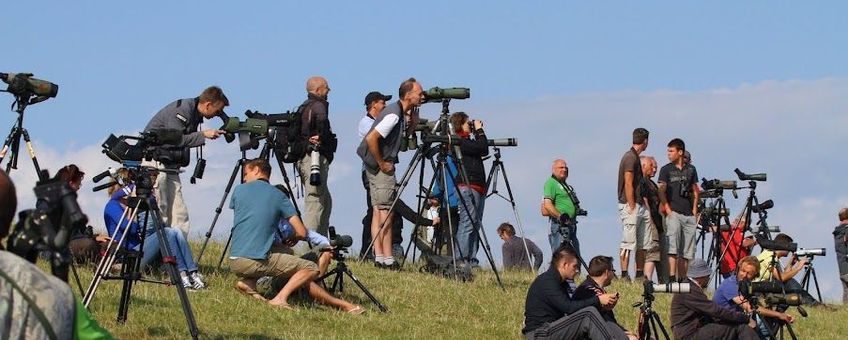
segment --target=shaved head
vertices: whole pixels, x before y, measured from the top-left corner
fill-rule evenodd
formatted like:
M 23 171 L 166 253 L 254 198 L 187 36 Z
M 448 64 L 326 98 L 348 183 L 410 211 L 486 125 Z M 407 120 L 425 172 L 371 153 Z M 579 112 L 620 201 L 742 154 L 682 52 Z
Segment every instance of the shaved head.
M 325 78 L 318 76 L 313 76 L 308 79 L 306 83 L 306 88 L 307 92 L 315 94 L 316 93 L 317 93 L 320 88 L 328 86 L 328 84 Z
M 553 161 L 552 165 L 552 169 L 554 169 L 559 166 L 561 165 L 564 166 L 567 164 L 565 160 L 563 159 L 557 159 Z
M 552 168 L 552 174 L 556 179 L 560 181 L 564 181 L 568 176 L 568 169 L 566 161 L 563 159 L 557 159 L 553 161 Z
M 0 170 L 0 239 L 4 238 L 8 233 L 9 228 L 15 213 L 17 205 L 15 188 L 11 180 L 4 171 Z

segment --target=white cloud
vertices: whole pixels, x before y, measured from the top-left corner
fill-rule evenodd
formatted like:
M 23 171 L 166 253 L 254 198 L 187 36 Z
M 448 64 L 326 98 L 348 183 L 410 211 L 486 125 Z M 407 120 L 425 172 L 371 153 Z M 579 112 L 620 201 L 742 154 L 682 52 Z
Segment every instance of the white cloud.
M 663 89 L 650 92 L 629 91 L 552 96 L 521 102 L 482 103 L 458 101 L 451 104 L 454 110 L 463 110 L 485 121 L 489 138 L 518 137 L 520 148 L 502 148 L 503 158 L 527 233 L 547 253 L 547 221 L 538 214 L 542 183 L 550 173 L 550 161 L 561 156 L 568 160 L 571 171 L 569 181 L 576 189 L 590 215 L 581 221 L 579 233 L 585 255 L 616 254 L 620 236 L 620 227 L 615 210 L 615 183 L 619 158 L 628 148 L 631 129 L 641 126 L 651 130 L 651 143 L 646 153 L 664 163 L 665 142 L 675 137 L 683 138 L 692 152 L 701 177 L 735 179 L 732 171 L 736 166 L 747 172 L 767 172 L 770 180 L 759 184 L 758 193 L 761 199 L 774 199 L 776 206 L 770 212 L 769 223 L 780 225 L 804 247 L 827 247 L 829 255 L 816 261 L 823 293 L 834 301 L 840 292 L 836 279 L 831 234 L 839 207 L 847 205 L 841 170 L 848 166 L 839 154 L 846 141 L 844 131 L 848 118 L 842 111 L 848 102 L 848 80 L 840 79 L 771 81 L 693 92 L 685 92 Z M 340 148 L 330 172 L 331 193 L 334 199 L 332 222 L 343 233 L 359 238 L 365 199 L 359 172 L 359 160 L 355 155 L 356 125 L 361 114 L 343 110 L 332 112 L 333 125 L 340 138 Z M 196 185 L 187 184 L 190 173 L 184 175 L 184 191 L 191 213 L 192 237 L 201 237 L 207 230 L 239 154 L 236 146 L 215 141 L 204 151 L 208 162 L 205 178 Z M 90 177 L 115 163 L 102 156 L 98 145 L 75 148 L 42 145 L 34 135 L 41 166 L 53 170 L 69 162 L 78 163 Z M 486 205 L 485 228 L 499 264 L 501 242 L 493 233 L 499 222 L 515 220 L 509 203 L 491 197 Z M 91 184 L 87 182 L 80 194 L 80 202 L 95 226 L 102 226 L 101 212 L 106 195 L 90 192 Z M 27 160 L 22 158 L 19 170 L 13 172 L 23 207 L 32 205 L 31 187 L 35 177 Z M 233 219 L 226 203 L 215 230 L 216 237 L 227 235 Z M 403 198 L 411 203 L 416 201 L 413 191 L 418 185 L 416 176 Z M 728 199 L 734 212 L 738 211 L 747 193 L 742 192 L 739 200 Z M 436 115 L 439 107 L 424 106 L 424 115 Z M 400 170 L 404 170 L 412 153 L 403 154 Z M 294 180 L 290 165 L 289 176 Z

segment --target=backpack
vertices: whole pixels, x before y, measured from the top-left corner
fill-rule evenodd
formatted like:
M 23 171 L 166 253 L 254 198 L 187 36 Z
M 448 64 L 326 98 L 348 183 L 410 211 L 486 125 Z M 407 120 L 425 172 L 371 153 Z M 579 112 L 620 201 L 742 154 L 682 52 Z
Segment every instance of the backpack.
M 296 112 L 288 112 L 284 114 L 272 114 L 267 117 L 270 126 L 276 126 L 275 132 L 273 138 L 273 149 L 277 158 L 285 163 L 293 163 L 298 161 L 306 155 L 307 149 L 307 141 L 300 137 L 302 121 L 302 117 L 300 109 Z
M 420 234 L 413 238 L 416 247 L 420 249 L 422 253 L 421 259 L 426 263 L 419 269 L 420 272 L 433 274 L 443 276 L 450 279 L 455 279 L 462 282 L 469 282 L 473 281 L 473 272 L 470 264 L 463 260 L 457 258 L 454 267 L 454 260 L 452 256 L 436 254 L 428 242 Z

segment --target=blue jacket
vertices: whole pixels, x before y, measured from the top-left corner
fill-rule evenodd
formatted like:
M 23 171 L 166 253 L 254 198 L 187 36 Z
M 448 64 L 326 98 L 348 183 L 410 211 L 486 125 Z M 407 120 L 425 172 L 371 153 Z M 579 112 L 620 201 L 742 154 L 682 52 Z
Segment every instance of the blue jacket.
M 446 159 L 447 167 L 447 177 L 446 182 L 448 197 L 447 202 L 449 206 L 453 208 L 458 206 L 458 201 L 456 187 L 454 183 L 454 178 L 457 176 L 458 172 L 454 161 L 452 155 L 448 155 Z M 431 193 L 431 197 L 438 198 L 444 207 L 445 202 L 441 185 L 441 172 L 440 168 L 435 171 L 437 177 Z
M 124 212 L 124 208 L 120 203 L 119 199 L 110 199 L 107 203 L 104 209 L 104 217 L 105 225 L 110 236 L 117 242 L 121 237 L 128 223 L 127 219 L 125 218 L 117 234 L 115 232 L 117 226 Z M 129 226 L 130 233 L 126 238 L 124 242 L 127 249 L 136 249 L 140 243 L 138 231 L 138 223 L 132 220 Z

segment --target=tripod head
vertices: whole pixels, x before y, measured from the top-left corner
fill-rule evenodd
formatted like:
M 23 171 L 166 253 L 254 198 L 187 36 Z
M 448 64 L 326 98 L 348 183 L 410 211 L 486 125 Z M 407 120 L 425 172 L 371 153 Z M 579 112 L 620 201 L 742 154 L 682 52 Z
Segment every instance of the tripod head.
M 32 78 L 33 73 L 0 73 L 0 80 L 8 84 L 7 89 L 3 92 L 8 92 L 15 96 L 15 101 L 11 106 L 16 107 L 15 111 L 22 115 L 27 105 L 35 104 L 54 97 L 58 94 L 58 85 L 48 81 Z

